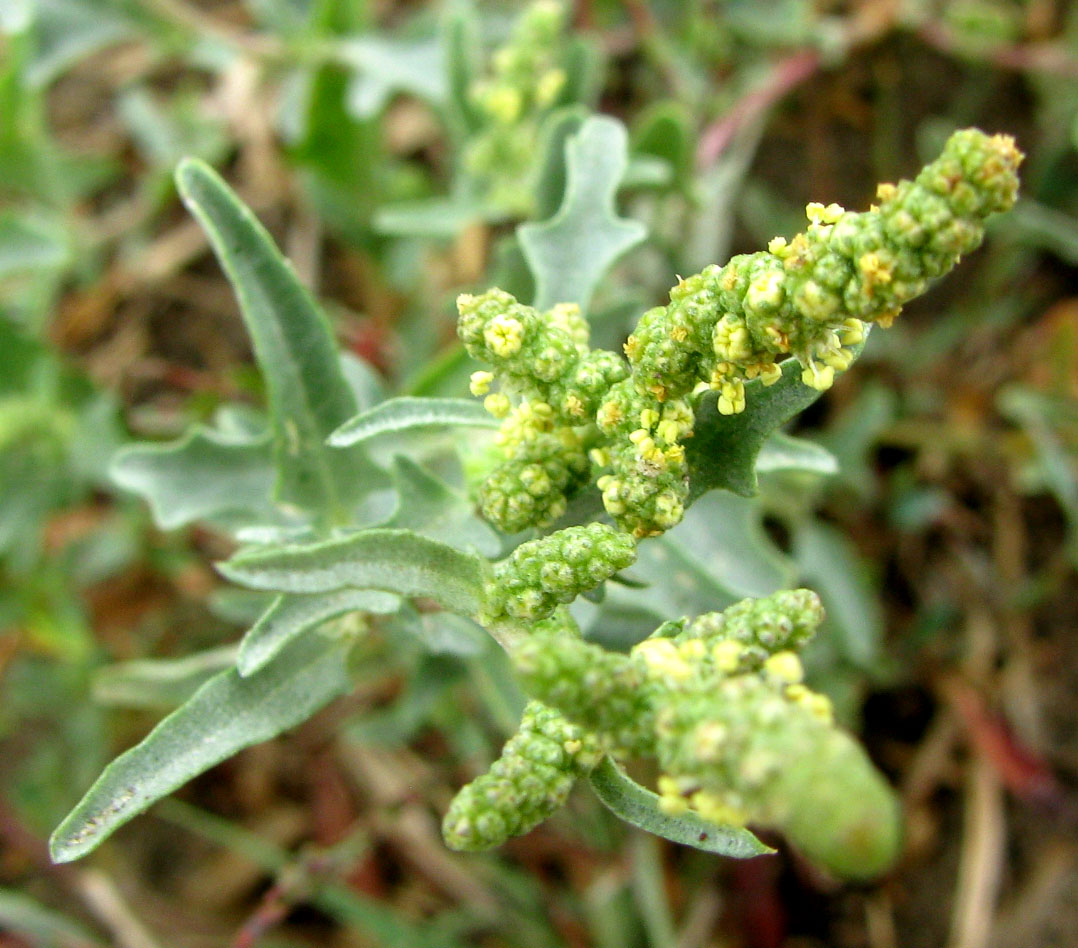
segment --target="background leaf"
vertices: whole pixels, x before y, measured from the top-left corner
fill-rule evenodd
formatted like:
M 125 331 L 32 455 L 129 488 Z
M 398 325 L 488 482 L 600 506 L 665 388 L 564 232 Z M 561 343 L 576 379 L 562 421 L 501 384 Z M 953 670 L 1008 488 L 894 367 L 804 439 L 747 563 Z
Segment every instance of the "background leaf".
M 607 117 L 591 117 L 566 142 L 566 188 L 559 212 L 545 222 L 521 225 L 516 232 L 536 282 L 535 307 L 544 311 L 559 302 L 577 302 L 586 312 L 596 286 L 616 259 L 645 238 L 647 231 L 643 224 L 618 217 L 615 208 L 615 195 L 627 168 L 627 133 L 622 123 Z
M 140 444 L 125 448 L 116 454 L 110 468 L 110 476 L 116 484 L 143 497 L 149 505 L 155 522 L 162 529 L 169 530 L 223 513 L 245 511 L 272 517 L 270 499 L 275 477 L 269 433 L 259 439 L 241 438 L 203 427 L 195 427 L 180 439 L 167 444 Z
M 142 659 L 119 663 L 102 668 L 94 676 L 92 690 L 94 700 L 102 704 L 133 708 L 172 709 L 182 704 L 210 678 L 231 666 L 236 658 L 236 646 L 228 645 L 177 658 Z

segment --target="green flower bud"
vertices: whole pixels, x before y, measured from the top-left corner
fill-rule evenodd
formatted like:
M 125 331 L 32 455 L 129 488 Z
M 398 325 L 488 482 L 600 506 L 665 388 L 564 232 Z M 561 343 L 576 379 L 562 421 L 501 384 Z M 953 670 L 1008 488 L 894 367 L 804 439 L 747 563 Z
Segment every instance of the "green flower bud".
M 653 742 L 651 700 L 645 689 L 648 680 L 642 669 L 627 656 L 607 651 L 600 646 L 561 634 L 536 634 L 530 636 L 514 649 L 511 657 L 516 671 L 526 691 L 563 713 L 569 720 L 598 735 L 606 749 L 629 753 L 649 752 Z
M 798 650 L 813 636 L 824 617 L 823 607 L 816 592 L 805 589 L 783 591 L 758 599 L 745 599 L 721 612 L 702 614 L 676 633 L 675 640 L 681 642 L 691 639 L 699 639 L 705 642 L 714 655 L 725 656 L 728 662 L 735 663 L 725 671 L 743 671 L 759 669 L 769 656 L 788 650 Z M 713 648 L 719 643 L 732 643 L 738 647 Z
M 552 432 L 537 434 L 512 446 L 508 458 L 489 473 L 479 488 L 479 504 L 485 518 L 508 534 L 534 527 L 544 527 L 553 522 L 565 512 L 568 495 L 586 482 L 590 465 L 582 442 L 568 429 L 559 429 Z
M 632 538 L 600 523 L 570 527 L 539 539 L 523 543 L 505 560 L 496 566 L 494 577 L 488 589 L 487 619 L 491 621 L 502 615 L 533 622 L 549 616 L 560 603 L 571 603 L 580 593 L 594 588 L 635 561 L 635 543 Z
M 526 706 L 518 732 L 507 742 L 500 757 L 487 772 L 461 789 L 452 802 L 443 822 L 443 836 L 450 847 L 457 850 L 483 850 L 499 845 L 509 838 L 528 832 L 563 805 L 576 779 L 590 771 L 601 757 L 596 739 L 580 728 L 568 722 L 562 714 L 533 700 Z

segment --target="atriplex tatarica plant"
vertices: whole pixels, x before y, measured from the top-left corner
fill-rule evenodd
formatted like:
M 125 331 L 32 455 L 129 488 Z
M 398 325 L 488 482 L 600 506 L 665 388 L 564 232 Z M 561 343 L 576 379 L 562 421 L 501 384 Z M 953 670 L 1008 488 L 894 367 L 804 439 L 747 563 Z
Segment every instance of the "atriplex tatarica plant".
M 372 623 L 443 621 L 442 635 L 469 635 L 466 619 L 483 626 L 506 652 L 529 700 L 519 728 L 490 770 L 460 790 L 444 818 L 444 839 L 456 849 L 484 849 L 530 829 L 563 803 L 575 781 L 583 777 L 618 816 L 673 840 L 736 857 L 767 851 L 745 825 L 776 827 L 812 859 L 841 877 L 868 877 L 886 869 L 899 851 L 900 827 L 893 793 L 854 740 L 834 724 L 829 700 L 806 686 L 798 653 L 824 618 L 819 598 L 807 589 L 784 591 L 691 616 L 673 616 L 626 651 L 611 650 L 580 633 L 581 596 L 597 602 L 606 584 L 659 590 L 677 577 L 646 571 L 646 553 L 709 490 L 753 493 L 760 453 L 801 444 L 777 432 L 856 359 L 873 324 L 884 325 L 981 242 L 988 217 L 1008 209 L 1015 199 L 1020 155 L 1011 138 L 960 130 L 915 180 L 879 186 L 876 204 L 863 213 L 810 203 L 806 231 L 679 281 L 666 305 L 646 311 L 619 353 L 590 347 L 587 310 L 592 290 L 613 259 L 643 237 L 641 226 L 615 216 L 611 201 L 624 167 L 625 131 L 613 119 L 591 118 L 564 144 L 568 169 L 562 207 L 550 222 L 520 227 L 520 241 L 540 292 L 535 308 L 498 289 L 459 298 L 458 334 L 468 355 L 482 364 L 472 375 L 472 393 L 485 399 L 399 397 L 376 402 L 363 367 L 337 353 L 328 323 L 250 212 L 206 165 L 188 160 L 176 172 L 181 195 L 208 235 L 236 291 L 266 384 L 268 412 L 231 408 L 174 444 L 128 448 L 112 464 L 116 482 L 145 496 L 165 528 L 207 519 L 236 538 L 241 549 L 219 568 L 232 582 L 270 594 L 229 666 L 211 677 L 137 746 L 112 763 L 52 837 L 54 859 L 76 860 L 160 797 L 238 750 L 297 724 L 350 687 L 349 655 Z M 657 794 L 630 780 L 621 763 L 651 758 L 658 771 Z M 447 452 L 446 430 L 470 429 Z M 445 482 L 464 470 L 465 494 Z

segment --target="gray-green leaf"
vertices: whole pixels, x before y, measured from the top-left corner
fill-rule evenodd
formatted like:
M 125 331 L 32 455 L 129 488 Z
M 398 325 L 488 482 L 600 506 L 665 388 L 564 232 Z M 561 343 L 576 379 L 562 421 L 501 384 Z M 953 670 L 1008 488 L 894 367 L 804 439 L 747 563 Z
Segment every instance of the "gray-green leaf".
M 182 704 L 210 678 L 231 666 L 236 659 L 236 646 L 228 645 L 177 658 L 141 659 L 105 666 L 93 676 L 92 691 L 94 700 L 102 704 L 133 708 L 172 709 Z
M 756 461 L 756 470 L 758 474 L 785 471 L 805 472 L 827 476 L 836 474 L 838 470 L 838 463 L 835 457 L 824 447 L 810 440 L 791 436 L 781 432 L 775 432 L 763 445 Z
M 465 549 L 473 549 L 488 557 L 496 556 L 501 551 L 501 539 L 475 512 L 475 506 L 467 497 L 407 457 L 398 455 L 394 458 L 391 476 L 399 496 L 398 505 L 391 517 L 379 526 L 411 530 L 433 539 L 448 542 Z
M 639 828 L 674 842 L 734 858 L 745 858 L 775 852 L 746 829 L 715 824 L 691 812 L 676 816 L 667 815 L 659 807 L 659 796 L 631 780 L 609 757 L 603 760 L 590 775 L 591 786 L 602 803 L 621 819 Z
M 254 588 L 299 593 L 328 592 L 349 587 L 380 589 L 406 596 L 422 596 L 434 599 L 450 610 L 466 615 L 476 615 L 483 604 L 487 563 L 479 557 L 406 530 L 370 529 L 342 538 L 319 543 L 243 553 L 218 566 L 220 572 L 233 581 Z
M 164 719 L 140 744 L 120 756 L 108 767 L 51 836 L 50 851 L 54 862 L 69 862 L 89 853 L 122 825 L 183 784 L 246 747 L 271 738 L 307 719 L 333 698 L 349 690 L 351 683 L 345 667 L 349 640 L 311 636 L 297 640 L 257 675 L 244 679 L 234 669 L 220 674 L 203 685 L 188 702 Z
M 516 232 L 536 282 L 535 307 L 544 311 L 559 302 L 576 302 L 586 311 L 596 286 L 616 259 L 645 238 L 647 230 L 643 224 L 618 217 L 615 207 L 615 194 L 627 168 L 627 134 L 623 124 L 611 118 L 600 116 L 588 119 L 566 143 L 567 168 L 565 194 L 558 212 L 546 222 L 521 225 Z
M 236 664 L 240 675 L 247 677 L 259 671 L 295 638 L 329 620 L 348 613 L 358 611 L 381 614 L 395 613 L 401 605 L 401 599 L 394 594 L 378 590 L 360 589 L 343 589 L 336 591 L 309 595 L 288 593 L 279 595 L 242 638 Z
M 330 433 L 358 411 L 355 399 L 343 375 L 328 321 L 262 225 L 217 174 L 204 162 L 188 159 L 179 164 L 175 178 L 186 205 L 202 225 L 234 289 L 268 390 L 277 468 L 277 495 L 279 499 L 338 519 L 367 486 L 373 470 L 359 450 L 346 453 L 329 449 L 325 442 Z
M 165 444 L 137 444 L 121 450 L 114 457 L 109 472 L 114 483 L 143 497 L 149 505 L 155 522 L 162 529 L 172 529 L 221 514 L 247 511 L 265 513 L 269 510 L 274 477 L 270 438 L 251 439 L 228 436 L 212 429 L 197 427 L 178 440 Z
M 388 400 L 350 419 L 331 434 L 327 443 L 336 447 L 348 446 L 381 434 L 431 426 L 455 426 L 489 428 L 498 428 L 500 423 L 476 400 L 449 398 L 426 398 L 403 396 Z

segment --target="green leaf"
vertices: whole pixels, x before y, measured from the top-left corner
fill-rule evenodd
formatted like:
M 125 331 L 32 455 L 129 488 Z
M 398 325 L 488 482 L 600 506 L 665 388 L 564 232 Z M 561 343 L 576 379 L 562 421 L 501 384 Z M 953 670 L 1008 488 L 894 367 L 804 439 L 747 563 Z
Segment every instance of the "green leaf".
M 41 219 L 35 216 L 7 212 L 0 216 L 0 279 L 17 273 L 35 270 L 60 268 L 66 265 L 71 254 L 69 238 L 62 223 L 58 220 Z
M 567 143 L 580 129 L 590 114 L 586 107 L 576 105 L 559 109 L 551 114 L 543 123 L 539 148 L 541 156 L 536 177 L 535 194 L 535 217 L 545 220 L 555 215 L 562 203 L 566 190 L 568 167 Z
M 588 119 L 566 143 L 566 189 L 559 211 L 546 222 L 521 225 L 517 230 L 518 238 L 535 279 L 537 290 L 534 305 L 542 311 L 559 302 L 577 302 L 586 312 L 596 286 L 616 259 L 645 238 L 647 230 L 643 224 L 618 217 L 615 208 L 615 194 L 627 168 L 627 134 L 623 125 L 612 118 L 599 116 Z
M 374 216 L 374 226 L 380 233 L 392 236 L 422 237 L 426 239 L 455 237 L 464 228 L 475 221 L 494 220 L 504 216 L 501 211 L 462 197 L 435 197 L 390 204 L 377 209 Z
M 826 613 L 824 631 L 830 633 L 842 657 L 859 668 L 870 672 L 878 669 L 880 651 L 884 630 L 884 620 L 878 594 L 871 581 L 867 565 L 850 542 L 841 532 L 823 522 L 807 521 L 798 526 L 793 537 L 794 556 L 801 569 L 801 580 L 820 594 Z
M 254 215 L 210 167 L 198 160 L 183 160 L 176 171 L 177 184 L 185 203 L 204 228 L 235 291 L 268 390 L 277 468 L 277 495 L 279 500 L 323 513 L 330 519 L 343 519 L 349 505 L 364 492 L 373 470 L 361 452 L 335 452 L 324 444 L 328 435 L 357 411 L 356 402 L 342 372 L 331 330 L 326 318 Z
M 381 614 L 392 614 L 400 608 L 401 600 L 394 594 L 377 590 L 343 589 L 337 591 L 308 595 L 287 593 L 279 595 L 243 637 L 236 660 L 236 666 L 241 676 L 248 677 L 259 671 L 294 639 L 333 618 L 357 611 Z
M 109 470 L 110 478 L 118 485 L 143 497 L 149 505 L 155 522 L 161 529 L 169 530 L 225 513 L 250 512 L 272 515 L 270 500 L 274 482 L 272 451 L 269 435 L 254 439 L 199 426 L 177 440 L 163 445 L 138 444 L 120 450 L 115 456 Z
M 457 136 L 464 139 L 483 126 L 483 117 L 475 107 L 471 99 L 470 90 L 478 70 L 476 52 L 479 47 L 474 11 L 468 6 L 448 5 L 442 29 L 446 51 L 447 106 L 451 123 Z
M 466 615 L 476 615 L 483 604 L 487 564 L 480 557 L 419 535 L 409 530 L 370 529 L 346 537 L 313 544 L 242 553 L 218 567 L 221 573 L 235 582 L 254 588 L 299 593 L 328 592 L 349 587 L 381 589 L 407 596 L 422 596 L 432 598 L 453 611 Z
M 0 928 L 13 935 L 27 937 L 33 945 L 50 946 L 64 946 L 68 948 L 86 948 L 103 943 L 77 922 L 55 911 L 16 891 L 0 888 Z
M 351 641 L 310 636 L 297 640 L 258 674 L 244 679 L 234 669 L 217 675 L 201 687 L 188 702 L 164 719 L 142 742 L 112 762 L 52 835 L 49 848 L 54 862 L 70 862 L 93 850 L 119 827 L 192 778 L 248 746 L 269 739 L 307 719 L 329 701 L 352 687 L 346 668 L 346 657 Z
M 745 497 L 753 496 L 758 490 L 756 467 L 757 459 L 769 437 L 783 425 L 818 399 L 822 393 L 801 383 L 802 366 L 798 360 L 791 358 L 782 363 L 782 378 L 771 386 L 764 386 L 760 378 L 745 383 L 746 409 L 737 415 L 721 415 L 717 408 L 718 393 L 704 393 L 697 407 L 694 436 L 685 444 L 690 471 L 691 495 L 693 499 L 714 488 L 723 488 Z M 855 357 L 860 354 L 861 347 L 854 347 Z
M 110 665 L 97 672 L 93 677 L 92 692 L 95 701 L 101 704 L 133 708 L 172 709 L 182 704 L 210 678 L 231 666 L 236 659 L 236 646 L 229 645 L 178 658 L 134 660 Z
M 691 812 L 676 816 L 667 815 L 660 808 L 658 795 L 642 787 L 626 775 L 608 756 L 595 769 L 590 776 L 591 786 L 602 803 L 621 819 L 639 828 L 669 840 L 704 851 L 741 859 L 775 852 L 746 829 L 715 824 Z
M 356 71 L 347 90 L 347 106 L 356 118 L 367 119 L 377 116 L 393 95 L 399 92 L 410 94 L 437 106 L 444 105 L 448 95 L 445 47 L 440 37 L 410 40 L 368 35 L 341 41 L 336 50 L 338 60 Z
M 336 447 L 349 446 L 383 433 L 440 425 L 490 428 L 495 429 L 502 424 L 484 409 L 482 403 L 472 399 L 434 398 L 403 396 L 388 400 L 349 420 L 330 435 L 328 443 Z
M 409 530 L 466 549 L 471 548 L 488 557 L 497 555 L 501 549 L 501 542 L 494 530 L 475 514 L 475 506 L 467 497 L 408 458 L 400 455 L 394 457 L 391 476 L 399 496 L 398 506 L 389 519 L 379 526 Z
M 794 437 L 781 432 L 776 432 L 764 443 L 756 460 L 756 470 L 758 474 L 785 471 L 805 472 L 828 476 L 838 473 L 838 463 L 835 457 L 824 447 L 806 439 Z

